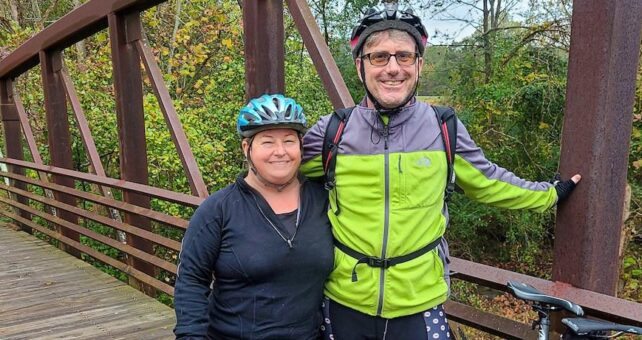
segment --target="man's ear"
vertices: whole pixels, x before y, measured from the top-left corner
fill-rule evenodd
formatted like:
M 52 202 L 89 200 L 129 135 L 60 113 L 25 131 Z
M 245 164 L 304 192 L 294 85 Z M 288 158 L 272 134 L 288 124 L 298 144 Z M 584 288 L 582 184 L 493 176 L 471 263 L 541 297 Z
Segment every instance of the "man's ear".
M 363 61 L 363 59 L 361 58 L 356 58 L 355 61 L 355 65 L 358 77 L 362 83 L 363 81 L 361 73 L 361 64 Z

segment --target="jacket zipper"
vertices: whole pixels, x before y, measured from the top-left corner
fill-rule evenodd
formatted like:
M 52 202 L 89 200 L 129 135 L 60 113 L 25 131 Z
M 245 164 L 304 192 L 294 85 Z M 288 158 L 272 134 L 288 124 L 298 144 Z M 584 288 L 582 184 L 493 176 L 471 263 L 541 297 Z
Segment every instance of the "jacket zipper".
M 384 141 L 384 192 L 384 230 L 382 248 L 381 257 L 382 259 L 386 258 L 387 246 L 389 227 L 389 151 L 388 147 L 389 129 L 389 124 L 384 123 L 383 135 Z M 380 267 L 380 274 L 379 295 L 377 311 L 377 316 L 381 316 L 383 305 L 384 291 L 385 269 Z

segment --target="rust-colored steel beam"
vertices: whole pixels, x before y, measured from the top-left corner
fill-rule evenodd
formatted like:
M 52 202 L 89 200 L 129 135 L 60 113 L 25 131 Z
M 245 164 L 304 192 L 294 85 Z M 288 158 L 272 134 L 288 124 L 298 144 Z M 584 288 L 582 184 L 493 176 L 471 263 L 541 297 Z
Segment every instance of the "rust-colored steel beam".
M 0 177 L 5 177 L 28 184 L 38 186 L 48 190 L 64 192 L 75 197 L 86 201 L 90 201 L 114 209 L 118 209 L 135 214 L 144 215 L 151 219 L 182 230 L 186 229 L 188 225 L 188 221 L 174 216 L 167 215 L 163 213 L 141 207 L 116 200 L 91 193 L 58 185 L 40 180 L 33 179 L 25 176 L 0 171 Z
M 140 65 L 140 58 L 134 42 L 140 39 L 142 34 L 142 29 L 139 12 L 135 11 L 121 14 L 110 14 L 108 17 L 116 103 L 120 150 L 120 170 L 121 178 L 125 180 L 148 185 L 148 169 L 143 102 L 142 77 Z M 129 192 L 124 192 L 123 198 L 126 202 L 146 208 L 150 208 L 150 196 Z M 151 225 L 149 219 L 143 216 L 130 214 L 125 214 L 126 223 L 151 231 Z M 153 252 L 152 244 L 146 239 L 128 235 L 127 242 L 137 248 L 149 253 Z M 131 257 L 126 261 L 131 265 L 151 276 L 155 275 L 155 267 Z M 152 291 L 134 281 L 129 281 L 132 285 L 145 292 L 154 295 Z
M 452 257 L 450 269 L 454 272 L 453 277 L 503 291 L 507 290 L 506 283 L 510 280 L 526 283 L 535 287 L 545 293 L 572 301 L 582 306 L 587 314 L 614 322 L 635 325 L 642 327 L 642 304 L 625 300 L 584 289 L 574 287 L 568 284 L 560 282 L 554 282 L 485 265 Z
M 568 177 L 578 172 L 583 175 L 583 179 L 569 200 L 561 204 L 557 216 L 553 273 L 553 280 L 566 282 L 578 287 L 609 295 L 615 295 L 619 276 L 619 259 L 623 224 L 623 211 L 629 146 L 632 126 L 632 110 L 635 92 L 642 25 L 642 0 L 616 0 L 610 1 L 588 0 L 574 2 L 565 115 L 560 169 L 563 176 Z
M 103 263 L 111 266 L 123 272 L 136 280 L 168 294 L 172 296 L 174 295 L 174 289 L 173 287 L 129 266 L 94 249 L 81 243 L 61 235 L 39 225 L 29 220 L 13 214 L 9 217 L 21 223 L 26 224 L 32 228 L 77 250 Z M 0 210 L 0 214 L 7 215 L 7 213 Z
M 479 310 L 467 305 L 452 301 L 445 301 L 444 308 L 448 316 L 449 321 L 453 321 L 461 324 L 466 325 L 493 335 L 499 336 L 503 339 L 513 339 L 517 340 L 522 339 L 537 340 L 537 332 L 532 329 L 531 326 L 496 315 Z
M 99 176 L 106 176 L 102 162 L 99 155 L 87 121 L 73 84 L 63 65 L 63 66 L 58 72 L 63 82 L 64 90 L 72 108 L 86 153 L 90 163 L 90 171 Z M 122 218 L 118 210 L 112 209 L 108 209 L 111 218 L 122 223 Z M 106 198 L 114 198 L 110 188 L 105 186 L 99 186 L 100 191 Z M 117 232 L 117 236 L 121 242 L 126 242 L 126 236 L 121 232 Z
M 23 205 L 8 199 L 0 197 L 0 202 L 18 207 L 18 208 L 26 210 L 52 223 L 63 225 L 67 228 L 97 241 L 126 253 L 149 263 L 161 269 L 166 270 L 171 273 L 176 274 L 176 265 L 161 259 L 153 255 L 146 253 L 128 245 L 119 242 L 107 236 L 98 233 L 83 227 L 42 212 L 28 206 Z M 6 216 L 11 217 L 8 213 Z M 2 188 L 6 188 L 6 186 L 2 186 Z
M 103 165 L 96 147 L 87 121 L 73 84 L 64 67 L 58 71 L 63 83 L 63 88 L 70 103 L 75 116 L 80 134 L 92 169 L 94 173 L 100 176 L 106 176 Z M 107 196 L 111 197 L 111 193 L 108 193 Z
M 108 26 L 107 16 L 111 13 L 124 11 L 137 10 L 143 11 L 167 0 L 91 0 L 72 11 L 46 28 L 24 43 L 0 62 L 0 78 L 15 78 L 38 64 L 39 60 L 39 52 L 43 50 L 57 49 L 62 50 Z
M 165 238 L 150 231 L 131 225 L 116 221 L 101 215 L 73 206 L 49 199 L 45 197 L 22 190 L 0 183 L 0 188 L 9 192 L 23 195 L 31 200 L 51 205 L 62 210 L 70 213 L 105 225 L 118 230 L 131 234 L 148 241 L 175 251 L 180 251 L 180 242 Z M 28 212 L 47 219 L 48 214 L 32 209 Z M 69 224 L 60 224 L 65 226 Z M 73 223 L 69 223 L 77 225 L 77 223 Z M 5 198 L 0 198 L 1 201 Z
M 40 51 L 41 72 L 45 102 L 46 119 L 48 130 L 48 142 L 50 159 L 51 165 L 69 169 L 73 169 L 73 164 L 71 142 L 70 127 L 67 112 L 66 98 L 63 89 L 62 79 L 59 76 L 58 72 L 62 67 L 62 52 L 58 50 Z M 52 180 L 57 184 L 66 186 L 71 188 L 75 187 L 75 183 L 73 179 L 67 177 L 57 176 L 53 176 Z M 73 231 L 68 230 L 64 227 L 56 226 L 57 231 L 63 235 L 79 242 L 79 234 Z M 55 198 L 61 202 L 71 205 L 76 205 L 76 200 L 71 196 L 62 193 L 58 193 Z M 78 220 L 75 215 L 64 212 L 59 212 L 58 216 L 77 225 Z M 60 244 L 62 249 L 79 258 L 81 254 L 74 249 L 66 249 L 64 244 Z
M 19 116 L 15 101 L 15 97 L 13 91 L 13 80 L 6 78 L 0 78 L 0 114 L 2 117 L 2 122 L 6 155 L 7 157 L 19 160 L 23 160 L 24 156 L 22 146 Z M 8 171 L 21 175 L 25 174 L 24 168 L 15 166 L 10 166 Z M 28 233 L 32 233 L 31 228 L 24 224 L 20 224 L 21 229 Z M 18 197 L 15 199 L 24 204 L 28 204 L 28 200 L 24 197 Z M 28 212 L 20 211 L 20 215 L 27 219 L 31 218 Z M 14 183 L 18 188 L 26 190 L 26 186 L 22 183 Z
M 354 106 L 354 102 L 349 91 L 324 39 L 313 15 L 306 1 L 304 0 L 287 0 L 288 8 L 303 39 L 305 45 L 310 55 L 334 108 L 336 109 Z
M 139 54 L 141 55 L 148 75 L 168 127 L 173 141 L 178 152 L 191 188 L 192 194 L 204 198 L 208 197 L 208 191 L 204 182 L 188 141 L 177 114 L 159 68 L 150 49 L 148 47 L 145 39 L 140 39 L 135 42 Z
M 243 1 L 243 19 L 246 80 L 246 99 L 250 99 L 266 93 L 281 93 L 285 92 L 284 57 L 285 52 L 284 43 L 283 0 L 262 0 L 260 1 Z
M 50 166 L 40 165 L 30 162 L 7 158 L 0 158 L 0 163 L 8 164 L 39 171 L 44 171 L 56 175 L 68 176 L 75 179 L 89 182 L 101 185 L 105 185 L 123 190 L 144 194 L 167 201 L 181 204 L 193 207 L 197 207 L 204 199 L 202 198 L 153 187 L 145 185 L 107 177 L 103 177 L 91 174 Z
M 33 159 L 34 163 L 39 164 L 44 164 L 41 156 L 37 146 L 35 140 L 29 121 L 28 116 L 19 96 L 15 91 L 14 87 L 14 99 L 20 120 L 25 139 Z M 45 172 L 39 171 L 38 173 L 39 177 L 42 181 L 49 182 L 49 178 Z M 53 193 L 49 190 L 45 190 L 45 194 L 50 198 L 54 198 Z M 48 208 L 52 214 L 57 216 L 57 213 L 54 208 L 48 206 Z
M 15 87 L 14 89 L 14 98 L 15 104 L 20 121 L 25 140 L 28 146 L 30 152 L 33 159 L 36 164 L 44 164 L 40 153 L 37 146 L 33 132 L 31 128 L 26 110 L 25 110 L 19 95 L 18 93 L 15 93 Z M 41 180 L 43 178 L 40 173 Z

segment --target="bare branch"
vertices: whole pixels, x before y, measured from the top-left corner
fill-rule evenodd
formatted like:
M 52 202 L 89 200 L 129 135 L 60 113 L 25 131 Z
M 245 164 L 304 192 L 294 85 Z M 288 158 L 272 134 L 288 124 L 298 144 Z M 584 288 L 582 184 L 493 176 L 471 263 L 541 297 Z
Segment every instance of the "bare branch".
M 44 27 L 44 22 L 46 22 L 48 20 L 49 16 L 53 10 L 57 7 L 58 1 L 59 0 L 54 0 L 51 4 L 45 11 L 41 18 L 41 20 L 40 27 Z
M 551 31 L 551 28 L 555 26 L 558 22 L 549 22 L 533 29 L 525 36 L 521 40 L 502 61 L 501 65 L 504 66 L 517 54 L 519 50 L 534 40 L 536 36 Z

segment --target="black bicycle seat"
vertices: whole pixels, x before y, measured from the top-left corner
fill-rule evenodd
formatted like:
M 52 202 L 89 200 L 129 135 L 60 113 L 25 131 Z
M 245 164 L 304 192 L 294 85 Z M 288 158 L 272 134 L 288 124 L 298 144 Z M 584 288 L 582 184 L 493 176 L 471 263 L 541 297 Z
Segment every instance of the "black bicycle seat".
M 527 284 L 513 281 L 508 281 L 507 286 L 512 293 L 517 297 L 521 299 L 550 305 L 560 307 L 573 313 L 578 316 L 583 316 L 584 314 L 583 309 L 578 305 L 570 301 L 552 296 L 546 295 L 535 288 Z
M 561 321 L 578 335 L 585 335 L 591 332 L 600 331 L 612 331 L 629 333 L 642 335 L 642 328 L 628 325 L 623 325 L 605 321 L 582 318 L 565 318 Z

